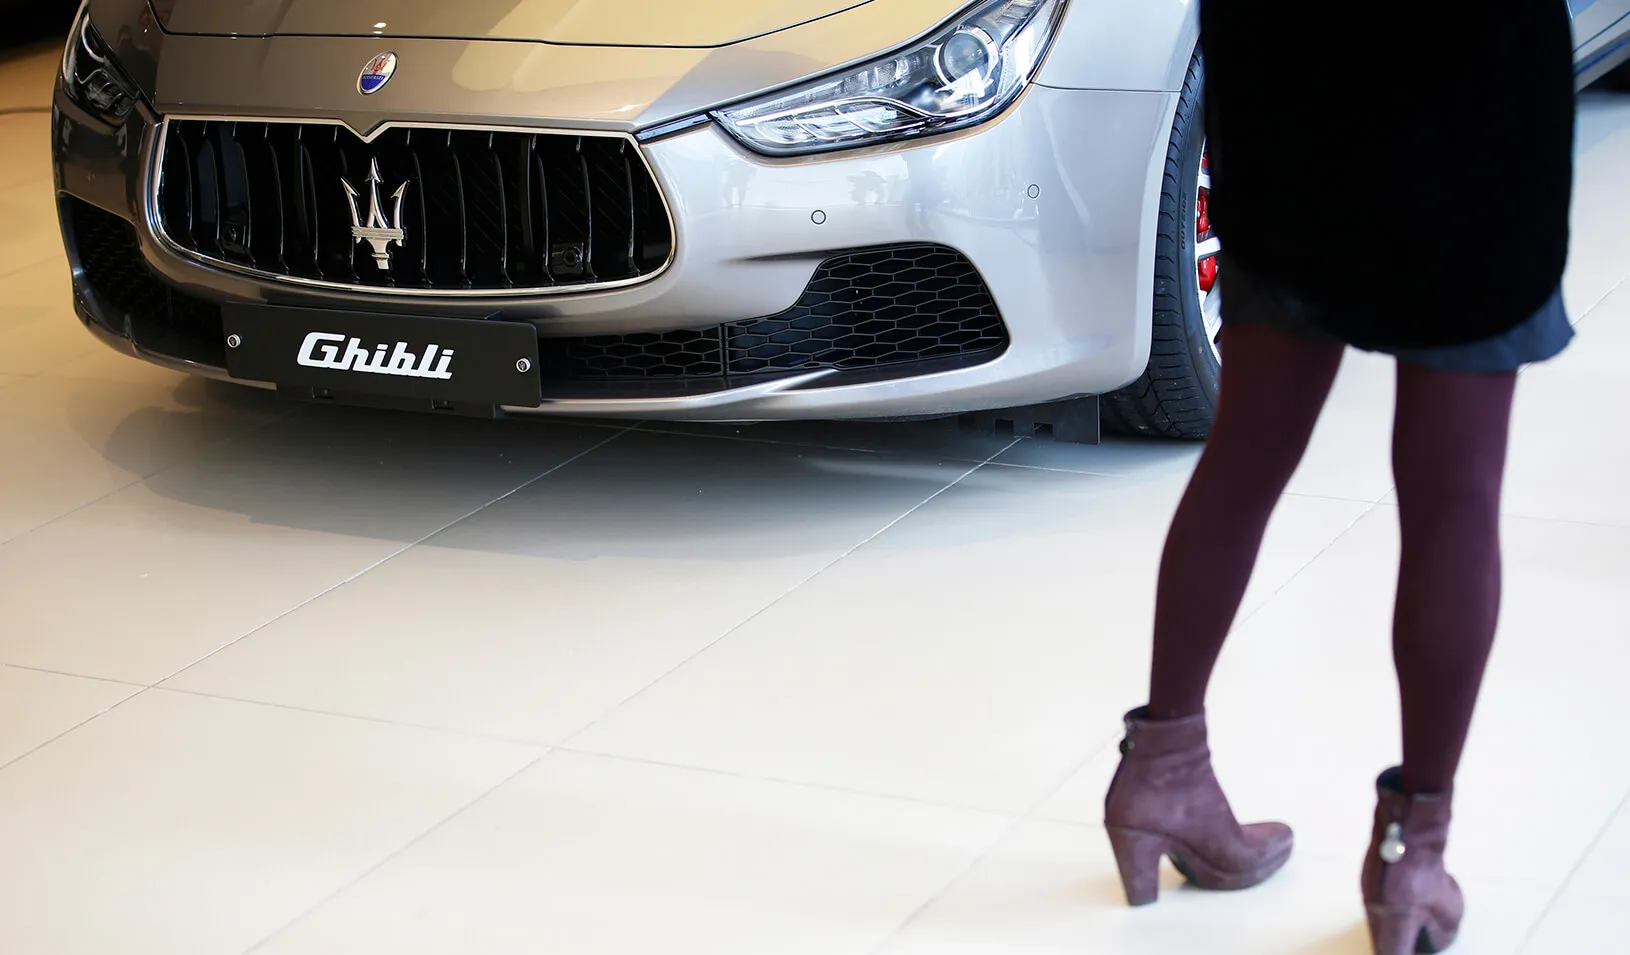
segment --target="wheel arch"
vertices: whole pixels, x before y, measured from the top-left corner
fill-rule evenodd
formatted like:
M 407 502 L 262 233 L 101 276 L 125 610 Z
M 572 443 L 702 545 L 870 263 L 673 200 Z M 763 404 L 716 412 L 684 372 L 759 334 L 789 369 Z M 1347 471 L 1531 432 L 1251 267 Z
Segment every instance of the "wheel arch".
M 1198 4 L 1188 0 L 1071 0 L 1051 53 L 1037 79 L 1041 84 L 1058 88 L 1180 92 L 1199 38 Z

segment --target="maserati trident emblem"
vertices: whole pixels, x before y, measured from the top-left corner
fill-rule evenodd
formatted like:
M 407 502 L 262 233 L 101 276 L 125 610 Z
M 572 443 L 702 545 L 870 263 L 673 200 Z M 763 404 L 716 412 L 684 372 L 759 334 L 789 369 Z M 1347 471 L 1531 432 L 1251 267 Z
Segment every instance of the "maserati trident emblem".
M 394 203 L 393 216 L 387 221 L 381 208 L 380 189 L 382 180 L 376 159 L 371 161 L 370 170 L 366 182 L 370 194 L 366 221 L 362 219 L 358 205 L 360 194 L 347 180 L 341 178 L 341 184 L 347 194 L 352 222 L 352 235 L 357 242 L 367 242 L 372 248 L 372 257 L 379 270 L 388 271 L 391 263 L 389 250 L 392 245 L 401 246 L 405 241 L 402 215 L 404 197 L 408 186 L 407 182 L 402 183 L 391 196 Z
M 357 90 L 364 95 L 372 95 L 384 87 L 392 79 L 398 63 L 397 54 L 390 52 L 384 52 L 377 55 L 366 64 L 359 77 Z

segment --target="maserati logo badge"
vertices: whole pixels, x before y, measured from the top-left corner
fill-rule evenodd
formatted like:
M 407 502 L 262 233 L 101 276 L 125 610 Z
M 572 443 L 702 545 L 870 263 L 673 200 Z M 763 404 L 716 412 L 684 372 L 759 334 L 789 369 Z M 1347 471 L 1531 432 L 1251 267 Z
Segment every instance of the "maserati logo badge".
M 381 208 L 380 187 L 382 180 L 376 159 L 371 161 L 369 174 L 366 181 L 369 193 L 368 217 L 363 221 L 358 204 L 360 193 L 344 178 L 340 180 L 348 199 L 352 223 L 352 235 L 357 242 L 367 242 L 372 248 L 372 258 L 380 270 L 388 271 L 390 267 L 390 246 L 403 244 L 406 237 L 402 218 L 404 197 L 408 186 L 407 182 L 402 183 L 390 198 L 395 202 L 391 220 L 386 219 Z
M 393 77 L 398 61 L 397 55 L 392 52 L 385 52 L 377 55 L 364 67 L 358 81 L 358 91 L 365 95 L 372 95 L 384 87 Z

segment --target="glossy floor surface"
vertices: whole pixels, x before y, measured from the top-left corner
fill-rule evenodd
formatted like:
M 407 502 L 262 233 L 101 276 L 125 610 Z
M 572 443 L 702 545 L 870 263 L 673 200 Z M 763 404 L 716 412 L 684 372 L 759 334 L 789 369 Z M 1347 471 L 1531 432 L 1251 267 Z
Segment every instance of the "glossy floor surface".
M 1387 634 L 1397 536 L 1387 457 L 1392 371 L 1387 361 L 1351 354 L 1312 449 L 1280 508 L 1212 698 L 1218 766 L 1244 816 L 1281 815 L 1299 826 L 1300 852 L 1280 878 L 1240 897 L 1171 888 L 1154 909 L 1123 908 L 1098 817 L 1124 709 L 1141 701 L 1157 553 L 1197 447 L 1120 441 L 1095 448 L 980 437 L 931 426 L 614 427 L 458 420 L 290 406 L 256 391 L 205 385 L 107 352 L 76 325 L 54 219 L 45 115 L 13 110 L 46 102 L 50 53 L 0 62 L 0 219 L 0 951 L 17 955 L 533 953 L 584 955 L 1365 954 L 1356 888 L 1375 774 L 1398 753 Z M 1576 252 L 1566 291 L 1581 337 L 1563 358 L 1523 376 L 1506 505 L 1508 587 L 1503 631 L 1464 773 L 1452 857 L 1473 904 L 1461 951 L 1483 955 L 1617 951 L 1630 931 L 1630 719 L 1624 691 L 1630 646 L 1630 97 L 1589 96 L 1582 107 Z

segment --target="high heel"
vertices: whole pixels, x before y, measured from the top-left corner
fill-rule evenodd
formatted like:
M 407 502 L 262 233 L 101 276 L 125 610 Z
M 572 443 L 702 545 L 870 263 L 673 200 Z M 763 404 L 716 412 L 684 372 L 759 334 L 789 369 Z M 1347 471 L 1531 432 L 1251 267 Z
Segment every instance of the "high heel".
M 1132 906 L 1146 905 L 1157 901 L 1159 892 L 1159 870 L 1161 859 L 1171 851 L 1171 843 L 1167 838 L 1151 833 L 1136 830 L 1110 827 L 1107 831 L 1128 902 Z
M 1372 840 L 1363 866 L 1362 885 L 1374 955 L 1411 955 L 1442 952 L 1455 942 L 1465 909 L 1460 887 L 1444 868 L 1443 857 L 1451 815 L 1451 793 L 1406 796 L 1401 790 L 1399 770 L 1393 769 L 1383 773 L 1377 785 L 1378 801 Z
M 1438 952 L 1438 948 L 1427 948 L 1423 936 L 1425 913 L 1418 909 L 1395 910 L 1379 906 L 1367 906 L 1367 919 L 1374 952 L 1378 955 L 1415 955 L 1422 952 Z
M 1260 884 L 1284 866 L 1294 846 L 1291 830 L 1278 822 L 1241 826 L 1236 820 L 1212 770 L 1204 714 L 1173 721 L 1150 721 L 1142 708 L 1126 716 L 1127 736 L 1121 745 L 1122 761 L 1106 797 L 1105 823 L 1128 902 L 1136 907 L 1158 900 L 1160 859 L 1167 856 L 1190 883 L 1208 890 L 1241 890 Z

